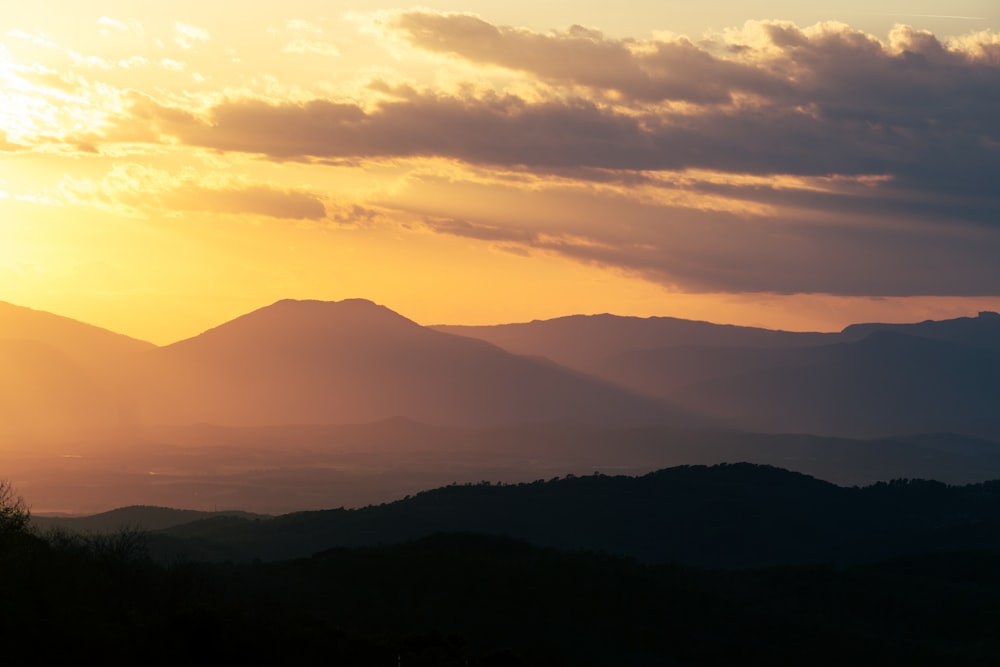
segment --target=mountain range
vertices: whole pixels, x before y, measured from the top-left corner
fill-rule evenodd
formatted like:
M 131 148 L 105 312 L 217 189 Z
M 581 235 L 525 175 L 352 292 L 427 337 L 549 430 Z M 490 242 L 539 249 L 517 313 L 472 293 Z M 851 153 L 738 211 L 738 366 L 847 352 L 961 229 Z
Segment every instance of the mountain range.
M 422 326 L 370 300 L 354 299 L 337 302 L 283 300 L 188 339 L 160 347 L 59 316 L 0 303 L 0 444 L 7 460 L 0 463 L 46 494 L 46 509 L 65 509 L 70 488 L 86 495 L 116 489 L 114 501 L 145 502 L 141 493 L 171 492 L 160 501 L 172 503 L 188 488 L 186 507 L 226 506 L 261 511 L 310 507 L 308 500 L 354 504 L 385 500 L 437 484 L 484 479 L 522 480 L 557 474 L 618 470 L 641 473 L 667 465 L 745 461 L 778 465 L 850 485 L 917 474 L 956 483 L 981 482 L 1000 472 L 1000 316 L 994 313 L 937 322 L 853 325 L 838 333 L 798 333 L 661 318 L 582 316 L 490 327 Z M 254 501 L 278 497 L 278 488 L 296 500 L 274 506 Z
M 440 330 L 487 340 L 518 354 L 543 356 L 642 394 L 655 397 L 731 428 L 752 431 L 809 433 L 845 437 L 872 438 L 931 432 L 952 432 L 992 438 L 1000 437 L 1000 314 L 982 311 L 977 317 L 911 324 L 862 324 L 849 326 L 839 333 L 802 333 L 719 325 L 666 318 L 632 318 L 607 315 L 581 316 L 490 327 L 440 326 Z
M 486 426 L 564 421 L 622 425 L 668 425 L 679 428 L 718 427 L 748 431 L 789 432 L 867 438 L 942 431 L 987 438 L 1000 437 L 1000 315 L 993 313 L 939 322 L 853 325 L 838 333 L 797 333 L 660 318 L 577 316 L 496 327 L 424 327 L 372 301 L 354 299 L 337 302 L 285 300 L 247 314 L 187 340 L 159 347 L 51 314 L 0 303 L 0 411 L 6 435 L 87 427 L 209 423 L 230 426 L 363 423 L 397 417 L 437 425 Z

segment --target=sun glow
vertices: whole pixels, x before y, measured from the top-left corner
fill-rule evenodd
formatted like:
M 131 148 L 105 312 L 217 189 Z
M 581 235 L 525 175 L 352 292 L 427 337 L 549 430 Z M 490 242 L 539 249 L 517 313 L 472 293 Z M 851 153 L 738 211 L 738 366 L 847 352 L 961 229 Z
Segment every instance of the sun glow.
M 996 37 L 989 21 L 959 41 L 925 22 L 892 38 L 929 58 L 920 80 L 898 81 L 903 56 L 886 41 L 893 21 L 829 25 L 814 11 L 781 23 L 735 13 L 685 24 L 650 5 L 614 12 L 572 5 L 542 8 L 516 1 L 498 7 L 395 9 L 354 2 L 351 14 L 334 14 L 316 0 L 251 4 L 237 30 L 228 3 L 73 3 L 63 0 L 0 9 L 0 299 L 58 310 L 164 343 L 279 297 L 372 298 L 424 322 L 494 322 L 600 311 L 823 328 L 870 313 L 866 297 L 883 294 L 909 305 L 926 296 L 993 303 L 983 285 L 995 282 L 995 240 L 985 237 L 975 216 L 995 205 L 986 187 L 960 203 L 964 226 L 934 213 L 949 197 L 945 175 L 966 173 L 937 159 L 947 136 L 995 136 L 986 114 L 971 129 L 953 121 L 954 109 L 978 108 L 976 86 L 943 92 L 942 80 L 991 82 Z M 873 99 L 897 85 L 937 119 L 934 131 L 902 139 L 892 99 Z M 989 145 L 961 158 L 992 166 Z M 942 171 L 929 192 L 918 170 Z M 968 79 L 947 74 L 969 67 Z M 837 303 L 835 318 L 822 308 Z

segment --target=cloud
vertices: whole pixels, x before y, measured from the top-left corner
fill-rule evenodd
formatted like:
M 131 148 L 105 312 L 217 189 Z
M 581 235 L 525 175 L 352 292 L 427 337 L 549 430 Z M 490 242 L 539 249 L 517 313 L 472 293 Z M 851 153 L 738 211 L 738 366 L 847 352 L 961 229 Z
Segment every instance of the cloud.
M 413 47 L 461 62 L 508 69 L 512 86 L 459 85 L 447 90 L 371 82 L 368 100 L 320 97 L 296 102 L 232 97 L 196 110 L 139 96 L 107 133 L 264 157 L 318 163 L 401 159 L 460 165 L 465 175 L 441 181 L 438 201 L 487 201 L 461 178 L 509 179 L 487 185 L 494 200 L 509 187 L 510 204 L 489 215 L 480 208 L 444 210 L 386 199 L 377 204 L 418 218 L 427 230 L 533 251 L 554 253 L 637 273 L 679 289 L 693 291 L 821 292 L 856 295 L 1000 294 L 1000 198 L 995 175 L 1000 159 L 1000 37 L 984 32 L 945 42 L 930 33 L 897 26 L 885 41 L 837 23 L 802 28 L 785 22 L 756 22 L 701 43 L 679 38 L 622 41 L 582 27 L 548 34 L 496 25 L 468 15 L 405 12 L 386 24 Z M 528 216 L 532 201 L 548 216 Z M 573 214 L 559 215 L 559 202 Z
M 886 43 L 841 24 L 823 24 L 803 29 L 789 23 L 753 23 L 724 41 L 696 45 L 683 38 L 650 41 L 614 40 L 578 27 L 563 33 L 544 34 L 490 24 L 474 16 L 411 11 L 398 15 L 391 25 L 415 46 L 481 64 L 486 63 L 521 71 L 556 85 L 586 86 L 600 93 L 616 93 L 618 111 L 640 122 L 660 159 L 651 164 L 644 152 L 635 152 L 635 169 L 691 167 L 762 173 L 894 173 L 926 188 L 943 181 L 978 193 L 993 187 L 984 173 L 995 160 L 1000 127 L 1000 41 L 996 35 L 982 33 L 944 44 L 932 34 L 898 25 Z M 688 102 L 687 110 L 648 109 L 648 102 Z
M 322 38 L 324 32 L 322 28 L 307 21 L 299 19 L 294 19 L 286 21 L 285 28 L 293 34 L 292 40 L 281 51 L 298 55 L 317 55 L 325 57 L 336 57 L 342 55 L 334 43 Z
M 213 189 L 190 184 L 186 184 L 162 195 L 163 205 L 170 209 L 199 211 L 229 214 L 251 214 L 283 219 L 300 220 L 320 220 L 326 217 L 326 209 L 321 200 L 311 193 L 289 190 L 283 190 L 261 185 L 257 185 L 220 189 Z
M 6 131 L 0 130 L 0 152 L 14 152 L 26 150 L 26 147 L 9 141 L 9 136 Z
M 146 101 L 134 107 L 132 121 L 156 123 L 162 132 L 189 144 L 221 150 L 264 154 L 277 159 L 412 157 L 416 156 L 456 158 L 474 164 L 528 165 L 542 167 L 591 166 L 627 169 L 682 167 L 682 162 L 662 153 L 651 140 L 657 139 L 635 119 L 621 116 L 582 99 L 533 103 L 512 95 L 492 95 L 481 98 L 466 98 L 422 92 L 404 100 L 385 102 L 375 111 L 366 111 L 361 105 L 320 99 L 304 103 L 273 104 L 253 99 L 226 102 L 214 107 L 205 120 L 183 110 Z
M 597 31 L 575 26 L 562 33 L 540 34 L 524 29 L 493 25 L 473 15 L 407 12 L 398 15 L 391 24 L 413 45 L 426 50 L 449 54 L 469 61 L 523 71 L 557 84 L 572 84 L 613 91 L 638 101 L 678 100 L 700 103 L 728 102 L 735 92 L 749 89 L 777 92 L 787 86 L 782 79 L 772 73 L 738 62 L 718 58 L 684 38 L 668 41 L 641 43 L 634 40 L 609 39 Z
M 406 213 L 422 217 L 427 228 L 435 232 L 555 254 L 626 271 L 685 292 L 717 292 L 822 293 L 861 296 L 882 295 L 996 295 L 1000 284 L 1000 235 L 988 227 L 957 224 L 942 224 L 880 214 L 845 216 L 835 209 L 817 211 L 788 206 L 770 215 L 643 202 L 609 191 L 580 186 L 571 192 L 554 188 L 530 190 L 426 177 L 413 186 L 421 197 L 398 204 Z M 485 201 L 478 209 L 472 202 Z
M 508 242 L 530 246 L 538 246 L 541 242 L 539 233 L 528 230 L 524 230 L 506 226 L 481 223 L 472 223 L 464 219 L 444 218 L 434 218 L 424 217 L 423 222 L 426 227 L 436 232 L 479 240 Z
M 323 29 L 320 27 L 306 20 L 300 19 L 291 19 L 286 22 L 285 27 L 289 30 L 300 33 L 309 33 L 318 35 L 323 33 Z
M 119 215 L 131 217 L 140 217 L 150 210 L 173 211 L 193 211 L 237 215 L 251 215 L 290 220 L 323 220 L 327 214 L 326 206 L 318 195 L 305 191 L 277 188 L 267 185 L 223 178 L 205 179 L 192 171 L 176 174 L 135 164 L 118 164 L 102 180 L 97 182 L 87 179 L 65 179 L 60 187 L 60 199 L 71 204 L 93 204 Z
M 129 30 L 129 26 L 125 23 L 116 19 L 107 16 L 103 16 L 98 19 L 98 24 L 103 27 L 112 28 L 123 31 Z
M 549 36 L 493 26 L 468 16 L 404 14 L 398 19 L 419 46 L 444 48 L 478 63 L 488 57 L 555 81 L 629 95 L 615 101 L 566 92 L 529 98 L 500 92 L 474 96 L 429 91 L 408 93 L 368 110 L 357 103 L 319 99 L 299 104 L 267 104 L 251 99 L 222 102 L 205 119 L 191 117 L 187 127 L 171 127 L 186 141 L 227 150 L 245 150 L 279 158 L 438 155 L 478 163 L 548 167 L 568 166 L 640 170 L 711 169 L 740 173 L 805 174 L 894 174 L 916 180 L 937 182 L 941 171 L 961 168 L 966 185 L 975 182 L 976 169 L 994 161 L 1000 137 L 1000 43 L 988 35 L 950 48 L 929 34 L 898 27 L 888 44 L 842 26 L 825 25 L 804 30 L 789 24 L 761 24 L 765 45 L 725 44 L 729 61 L 685 40 L 637 44 L 610 40 L 587 30 Z M 280 137 L 264 136 L 263 130 L 280 130 Z
M 187 50 L 192 49 L 197 42 L 207 42 L 210 38 L 210 33 L 206 30 L 202 28 L 181 22 L 176 22 L 174 26 L 175 32 L 174 42 L 183 49 Z
M 940 194 L 944 204 L 967 220 L 995 221 L 999 203 L 992 174 L 1000 153 L 1000 99 L 995 117 L 974 118 L 974 113 L 949 119 L 944 112 L 919 124 L 915 119 L 883 120 L 889 113 L 864 116 L 850 111 L 844 101 L 835 113 L 820 114 L 808 106 L 730 107 L 705 109 L 699 114 L 670 115 L 647 112 L 624 113 L 581 97 L 532 101 L 510 94 L 466 98 L 426 92 L 384 102 L 375 110 L 365 110 L 360 104 L 319 99 L 304 103 L 272 104 L 253 99 L 229 101 L 215 106 L 204 119 L 180 109 L 145 102 L 133 109 L 133 121 L 145 128 L 150 120 L 165 134 L 192 145 L 221 150 L 263 154 L 279 160 L 417 157 L 445 157 L 473 164 L 544 170 L 591 169 L 643 172 L 648 171 L 708 170 L 739 174 L 818 176 L 885 176 L 882 190 L 891 202 L 903 192 Z M 971 108 L 982 103 L 970 88 L 960 103 Z
M 328 41 L 308 39 L 300 36 L 293 39 L 289 44 L 284 47 L 283 52 L 301 55 L 318 55 L 328 57 L 332 57 L 341 56 L 340 52 L 334 44 Z

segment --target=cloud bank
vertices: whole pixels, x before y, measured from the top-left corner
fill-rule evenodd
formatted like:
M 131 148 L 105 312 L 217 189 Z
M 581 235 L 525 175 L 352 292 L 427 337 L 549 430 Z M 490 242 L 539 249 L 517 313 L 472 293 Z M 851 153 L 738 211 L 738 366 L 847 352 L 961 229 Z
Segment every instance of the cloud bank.
M 508 86 L 458 85 L 447 88 L 370 81 L 366 100 L 330 96 L 284 101 L 249 96 L 222 98 L 203 109 L 139 94 L 107 133 L 285 161 L 324 163 L 433 159 L 455 162 L 482 176 L 520 174 L 537 179 L 507 214 L 473 209 L 432 213 L 412 203 L 400 208 L 424 217 L 426 229 L 538 252 L 550 252 L 634 272 L 684 291 L 817 292 L 850 295 L 1000 295 L 1000 190 L 995 183 L 1000 161 L 1000 36 L 985 32 L 946 42 L 929 33 L 898 26 L 885 41 L 836 23 L 803 28 L 787 23 L 754 23 L 705 42 L 669 37 L 646 41 L 614 39 L 584 27 L 548 33 L 495 25 L 471 15 L 411 11 L 392 15 L 381 28 L 414 50 L 440 59 L 441 67 L 488 67 L 511 82 Z M 550 204 L 568 188 L 593 205 L 555 222 L 522 215 L 525 207 Z M 449 184 L 457 194 L 472 189 L 472 177 Z M 309 203 L 285 201 L 280 206 L 297 210 Z

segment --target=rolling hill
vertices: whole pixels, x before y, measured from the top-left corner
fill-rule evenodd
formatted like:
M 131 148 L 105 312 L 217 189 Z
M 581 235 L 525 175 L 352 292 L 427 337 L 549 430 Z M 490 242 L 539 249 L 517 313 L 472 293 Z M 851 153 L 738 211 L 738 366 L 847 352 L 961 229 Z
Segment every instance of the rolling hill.
M 275 560 L 305 557 L 331 548 L 400 543 L 440 533 L 472 533 L 508 537 L 563 551 L 596 551 L 625 556 L 651 563 L 675 563 L 705 567 L 735 567 L 866 562 L 917 554 L 1000 549 L 1000 481 L 953 488 L 938 482 L 902 480 L 863 487 L 845 488 L 774 467 L 743 464 L 674 467 L 635 477 L 594 475 L 503 485 L 485 483 L 445 486 L 389 503 L 361 508 L 292 513 L 270 518 L 213 514 L 183 524 L 174 520 L 164 526 L 162 508 L 145 508 L 150 520 L 152 545 L 162 559 Z M 88 527 L 105 517 L 60 520 L 65 527 Z M 143 508 L 130 508 L 130 515 L 141 524 Z

